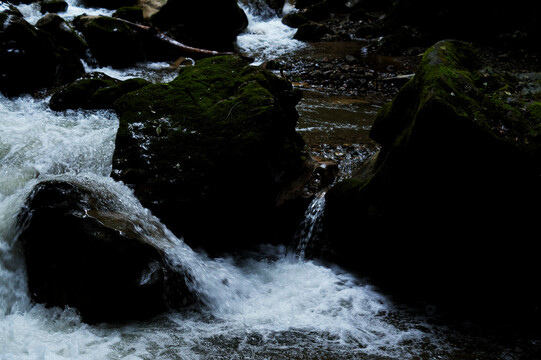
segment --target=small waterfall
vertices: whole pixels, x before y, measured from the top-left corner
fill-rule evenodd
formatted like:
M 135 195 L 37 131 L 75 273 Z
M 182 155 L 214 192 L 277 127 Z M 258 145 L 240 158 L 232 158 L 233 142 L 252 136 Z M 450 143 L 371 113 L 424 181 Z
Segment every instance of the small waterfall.
M 322 229 L 322 220 L 325 208 L 325 192 L 321 192 L 315 196 L 305 211 L 303 219 L 295 235 L 296 251 L 296 255 L 301 261 L 306 259 L 306 251 L 316 240 Z
M 284 55 L 290 55 L 307 46 L 306 43 L 293 39 L 297 30 L 282 23 L 281 18 L 262 1 L 244 1 L 238 3 L 245 12 L 249 21 L 248 28 L 241 34 L 237 38 L 237 45 L 239 52 L 255 58 L 254 64 L 257 65 Z M 291 5 L 287 2 L 283 12 L 291 11 Z

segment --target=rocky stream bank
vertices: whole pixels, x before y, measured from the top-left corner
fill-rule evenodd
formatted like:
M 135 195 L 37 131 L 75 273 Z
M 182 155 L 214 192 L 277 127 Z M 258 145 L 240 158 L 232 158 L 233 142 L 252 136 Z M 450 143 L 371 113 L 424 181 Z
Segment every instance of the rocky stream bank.
M 98 109 L 114 111 L 119 120 L 111 177 L 131 187 L 137 199 L 189 245 L 213 255 L 250 249 L 261 243 L 281 241 L 293 246 L 293 235 L 313 194 L 327 190 L 321 237 L 307 248 L 308 258 L 337 264 L 366 277 L 399 300 L 443 309 L 443 313 L 517 327 L 535 333 L 539 331 L 538 270 L 534 236 L 538 217 L 541 139 L 539 55 L 532 43 L 538 9 L 524 3 L 522 12 L 508 12 L 504 27 L 498 27 L 506 8 L 491 6 L 485 15 L 472 11 L 460 31 L 446 25 L 457 21 L 461 1 L 446 9 L 424 2 L 414 5 L 407 1 L 386 2 L 366 1 L 299 1 L 281 20 L 298 31 L 295 37 L 310 44 L 310 49 L 252 66 L 246 54 L 236 54 L 234 40 L 247 26 L 247 17 L 235 1 L 223 1 L 210 9 L 173 0 L 158 9 L 149 8 L 148 2 L 123 1 L 114 4 L 114 16 L 78 16 L 70 22 L 51 13 L 32 26 L 12 4 L 4 1 L 0 8 L 0 90 L 7 96 L 26 94 L 48 97 L 51 110 Z M 164 251 L 149 244 L 135 221 L 76 183 L 48 182 L 36 186 L 19 217 L 32 297 L 38 303 L 76 307 L 89 322 L 147 317 L 195 302 L 185 282 L 164 258 Z M 296 128 L 302 91 L 315 90 L 350 101 L 369 98 L 380 110 L 367 132 L 370 140 L 333 144 L 335 157 L 327 159 L 317 146 L 309 150 Z M 65 260 L 100 250 L 132 254 L 119 272 L 114 258 L 99 273 L 110 291 L 117 291 L 119 283 L 132 285 L 120 290 L 143 301 L 127 308 L 96 291 L 81 290 L 74 278 L 86 278 L 91 284 L 94 271 L 88 263 Z M 144 60 L 169 61 L 178 69 L 174 81 L 155 84 L 143 79 L 117 80 L 100 73 L 86 73 L 83 61 L 119 69 Z M 363 159 L 355 172 L 335 183 L 336 164 L 351 154 Z M 58 241 L 45 245 L 40 241 L 45 230 Z M 534 343 L 522 359 L 533 359 L 539 352 Z M 84 238 L 79 247 L 66 246 L 73 237 Z M 50 251 L 49 264 L 38 263 L 40 256 Z M 427 17 L 415 17 L 420 7 L 430 10 Z M 483 26 L 482 34 L 471 31 L 474 24 Z M 170 15 L 178 11 L 189 15 L 178 19 Z M 146 303 L 153 303 L 151 311 L 141 312 Z M 270 2 L 278 13 L 284 4 Z M 173 293 L 167 291 L 171 286 L 181 290 Z M 503 297 L 502 283 L 509 290 Z

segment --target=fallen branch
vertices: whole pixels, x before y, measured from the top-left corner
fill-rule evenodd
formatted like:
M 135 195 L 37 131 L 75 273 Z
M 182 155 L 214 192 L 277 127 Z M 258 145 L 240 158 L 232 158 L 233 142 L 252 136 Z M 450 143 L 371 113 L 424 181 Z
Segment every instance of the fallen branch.
M 123 19 L 117 18 L 119 20 L 127 24 L 133 30 L 139 33 L 153 36 L 157 40 L 172 47 L 180 52 L 184 55 L 200 55 L 207 56 L 228 55 L 232 55 L 236 53 L 232 52 L 223 52 L 193 47 L 184 44 L 168 36 L 155 27 L 142 25 L 128 21 Z

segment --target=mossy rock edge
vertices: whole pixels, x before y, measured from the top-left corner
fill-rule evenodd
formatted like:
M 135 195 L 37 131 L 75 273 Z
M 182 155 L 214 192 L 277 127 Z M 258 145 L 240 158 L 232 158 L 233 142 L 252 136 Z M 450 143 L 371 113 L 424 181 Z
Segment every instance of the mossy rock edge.
M 534 283 L 538 281 L 532 237 L 536 233 L 541 195 L 541 161 L 538 108 L 533 98 L 521 95 L 519 83 L 513 75 L 492 69 L 483 63 L 470 43 L 448 40 L 438 42 L 426 52 L 414 78 L 404 86 L 391 103 L 381 109 L 371 131 L 371 137 L 381 144 L 381 150 L 353 179 L 338 184 L 328 192 L 324 235 L 313 255 L 347 266 L 375 279 L 378 283 L 405 298 L 442 303 L 461 314 L 481 313 L 492 316 L 499 306 L 505 305 L 501 313 L 520 313 L 522 319 L 528 318 L 537 306 Z M 510 296 L 499 296 L 501 282 L 511 285 Z

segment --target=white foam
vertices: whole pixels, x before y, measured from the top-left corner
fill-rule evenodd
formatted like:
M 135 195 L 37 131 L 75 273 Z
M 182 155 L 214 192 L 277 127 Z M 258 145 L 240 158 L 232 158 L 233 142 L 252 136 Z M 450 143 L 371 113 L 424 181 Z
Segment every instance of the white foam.
M 67 0 L 68 6 L 67 11 L 63 12 L 60 12 L 57 14 L 66 20 L 71 20 L 77 16 L 84 14 L 94 16 L 111 16 L 115 11 L 101 8 L 88 8 L 81 6 L 77 0 Z M 16 6 L 21 13 L 24 17 L 30 24 L 35 25 L 39 19 L 45 15 L 41 13 L 41 6 L 39 2 L 35 2 L 30 4 L 21 4 Z
M 248 17 L 249 23 L 247 29 L 237 37 L 237 46 L 241 52 L 255 58 L 254 64 L 259 64 L 265 61 L 275 59 L 281 56 L 293 53 L 307 46 L 306 43 L 293 39 L 297 30 L 282 23 L 281 18 L 274 16 L 269 18 L 255 14 L 251 8 L 244 5 L 243 8 Z

